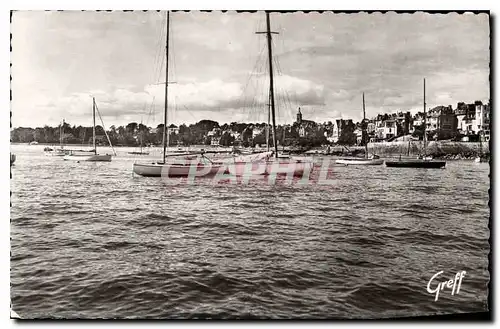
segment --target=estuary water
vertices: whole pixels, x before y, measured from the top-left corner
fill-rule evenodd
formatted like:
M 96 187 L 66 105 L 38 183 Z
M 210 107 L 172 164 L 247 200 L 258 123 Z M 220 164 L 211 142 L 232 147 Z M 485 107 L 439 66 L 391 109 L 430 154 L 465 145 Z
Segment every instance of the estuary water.
M 127 154 L 129 148 L 117 148 L 118 155 L 109 163 L 77 163 L 43 155 L 43 146 L 12 145 L 10 150 L 18 156 L 11 172 L 11 308 L 23 318 L 256 318 L 269 319 L 382 318 L 486 311 L 488 291 L 489 217 L 489 164 L 449 160 L 445 169 L 409 169 L 380 166 L 348 167 L 332 166 L 333 177 L 330 184 L 270 184 L 260 181 L 243 184 L 214 184 L 209 180 L 200 180 L 193 184 L 166 185 L 161 179 L 140 177 L 132 175 L 132 163 L 142 158 Z M 429 280 L 439 271 L 444 271 L 431 282 L 431 289 L 465 271 L 459 291 L 446 288 L 436 296 L 426 290 Z M 151 154 L 145 160 L 152 160 L 157 155 Z M 317 156 L 318 165 L 325 159 Z

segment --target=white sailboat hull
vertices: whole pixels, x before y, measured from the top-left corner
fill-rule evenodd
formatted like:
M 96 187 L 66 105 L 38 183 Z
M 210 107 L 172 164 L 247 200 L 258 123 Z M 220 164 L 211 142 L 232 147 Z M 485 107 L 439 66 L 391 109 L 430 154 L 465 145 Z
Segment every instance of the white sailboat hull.
M 202 163 L 194 164 L 156 163 L 147 164 L 135 163 L 133 166 L 133 172 L 141 176 L 148 177 L 187 177 L 191 176 L 196 177 L 212 176 L 217 174 L 221 170 L 225 170 L 225 165 L 216 163 L 212 164 L 204 164 Z
M 52 151 L 45 151 L 45 155 L 48 156 L 64 156 L 68 154 L 68 152 L 64 150 L 56 150 Z
M 336 162 L 337 164 L 352 165 L 381 165 L 385 162 L 384 161 L 383 159 L 365 159 L 362 158 L 358 159 L 337 159 Z
M 250 162 L 235 162 L 228 165 L 228 169 L 231 174 L 237 176 L 269 175 L 286 175 L 301 176 L 313 170 L 314 163 L 310 161 L 305 161 L 290 159 L 274 159 L 276 160 L 269 159 L 269 160 Z
M 88 155 L 84 155 L 68 154 L 70 155 L 65 155 L 63 159 L 67 161 L 77 161 L 98 162 L 110 162 L 112 158 L 112 156 L 107 154 L 106 155 L 92 154 Z

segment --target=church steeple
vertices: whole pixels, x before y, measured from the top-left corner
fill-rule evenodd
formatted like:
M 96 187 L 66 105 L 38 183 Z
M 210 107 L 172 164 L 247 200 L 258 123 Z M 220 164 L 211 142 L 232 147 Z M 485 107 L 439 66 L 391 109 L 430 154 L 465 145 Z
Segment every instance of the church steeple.
M 298 108 L 297 119 L 297 123 L 300 124 L 302 123 L 302 115 L 300 107 Z

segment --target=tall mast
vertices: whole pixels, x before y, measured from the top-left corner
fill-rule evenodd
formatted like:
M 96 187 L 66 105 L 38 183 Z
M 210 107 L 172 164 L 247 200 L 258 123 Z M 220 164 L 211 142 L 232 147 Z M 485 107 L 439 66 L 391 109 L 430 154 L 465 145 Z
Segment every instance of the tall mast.
M 64 119 L 62 124 L 61 122 L 60 131 L 60 148 L 62 148 L 62 130 L 64 122 Z
M 424 158 L 426 155 L 426 138 L 427 140 L 426 133 L 426 82 L 424 77 L 423 84 L 423 98 L 424 116 L 424 134 L 423 138 L 424 146 Z
M 140 147 L 140 151 L 142 155 L 142 142 L 143 144 L 142 137 L 142 129 L 141 131 L 143 121 L 141 116 L 141 125 L 139 127 L 139 131 Z
M 96 140 L 95 117 L 95 99 L 93 96 L 92 100 L 93 98 L 93 142 L 94 154 L 97 154 L 96 147 Z
M 284 124 L 283 127 L 283 132 L 282 149 L 283 153 L 285 150 L 284 146 L 285 144 L 285 140 L 286 128 L 286 124 Z
M 267 114 L 268 114 L 267 118 L 266 135 L 266 139 L 267 151 L 269 152 L 270 147 L 269 145 L 270 125 L 270 103 L 268 103 L 268 109 Z
M 275 113 L 274 90 L 273 72 L 272 59 L 272 34 L 270 26 L 270 19 L 269 12 L 266 12 L 267 32 L 266 31 L 267 37 L 268 50 L 269 60 L 270 86 L 271 113 L 272 117 L 273 139 L 274 148 L 275 152 L 275 157 L 278 158 L 278 152 L 276 140 L 276 126 Z
M 168 103 L 168 64 L 169 60 L 168 56 L 169 40 L 169 28 L 170 22 L 169 15 L 169 11 L 167 11 L 167 20 L 166 43 L 166 70 L 165 93 L 164 116 L 163 144 L 163 163 L 165 163 L 166 157 L 166 153 L 169 140 L 168 127 L 168 119 L 167 115 Z
M 365 139 L 365 158 L 368 158 L 368 148 L 367 143 L 368 145 L 367 139 L 366 141 L 367 137 L 366 126 L 365 127 L 366 121 L 365 123 L 366 117 L 365 108 L 365 104 L 364 91 L 362 95 L 363 113 L 363 118 L 362 133 L 362 137 L 366 138 Z M 364 131 L 364 135 L 363 133 Z

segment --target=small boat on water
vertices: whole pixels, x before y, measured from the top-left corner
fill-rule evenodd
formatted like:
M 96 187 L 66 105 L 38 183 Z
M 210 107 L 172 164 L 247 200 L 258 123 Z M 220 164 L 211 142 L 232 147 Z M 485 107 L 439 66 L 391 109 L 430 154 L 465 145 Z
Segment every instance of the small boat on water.
M 62 158 L 67 161 L 74 161 L 81 162 L 79 161 L 92 162 L 109 162 L 112 160 L 112 156 L 109 154 L 97 154 L 96 134 L 95 129 L 96 128 L 95 121 L 95 114 L 97 107 L 94 96 L 92 99 L 93 101 L 93 149 L 89 152 L 84 152 L 69 150 L 67 154 Z M 112 144 L 105 130 L 104 131 L 109 143 L 112 148 Z
M 290 159 L 286 160 L 280 158 L 276 161 L 271 157 L 270 160 L 261 162 L 235 162 L 227 165 L 228 171 L 232 174 L 238 176 L 267 175 L 282 175 L 291 174 L 296 177 L 300 177 L 307 173 L 312 171 L 314 166 L 313 162 Z
M 421 159 L 413 159 L 409 160 L 391 161 L 386 161 L 386 166 L 389 167 L 412 168 L 441 168 L 445 167 L 446 163 L 445 161 L 440 161 Z
M 64 160 L 69 161 L 77 161 L 98 162 L 109 162 L 112 160 L 112 156 L 108 154 L 103 155 L 99 154 L 80 154 L 74 153 L 70 151 L 70 153 L 64 156 Z
M 374 157 L 364 158 L 354 158 L 356 157 L 350 158 L 340 158 L 336 160 L 337 165 L 338 164 L 351 165 L 381 165 L 385 162 L 384 161 L 383 159 L 378 158 L 378 156 L 372 156 Z
M 70 153 L 69 152 L 69 151 L 62 149 L 53 149 L 49 151 L 45 151 L 44 154 L 47 156 L 64 156 Z
M 432 159 L 432 157 L 426 154 L 426 140 L 427 142 L 426 133 L 426 112 L 425 89 L 425 77 L 423 83 L 423 90 L 424 120 L 423 140 L 424 144 L 424 150 L 423 155 L 415 159 L 401 159 L 401 155 L 399 160 L 391 161 L 384 161 L 387 167 L 412 168 L 444 168 L 446 164 L 446 161 L 437 161 Z
M 198 160 L 191 163 L 180 162 L 159 162 L 147 164 L 148 163 L 135 163 L 133 166 L 133 171 L 134 173 L 144 177 L 185 177 L 194 176 L 199 177 L 216 175 L 221 170 L 225 170 L 226 164 Z
M 167 27 L 166 31 L 165 64 L 165 74 L 166 78 L 165 85 L 165 95 L 163 141 L 163 161 L 151 163 L 133 163 L 133 173 L 145 177 L 187 177 L 191 175 L 198 177 L 216 174 L 225 165 L 221 163 L 214 163 L 202 154 L 201 157 L 191 156 L 183 154 L 185 157 L 176 161 L 169 160 L 167 163 L 168 151 L 167 147 L 169 143 L 168 122 L 168 118 L 167 114 L 168 108 L 169 63 L 169 44 L 170 22 L 170 13 L 168 10 L 166 21 Z M 170 157 L 175 156 L 173 153 Z
M 133 152 L 128 152 L 128 154 L 135 155 L 149 155 L 149 152 L 135 151 L 131 151 Z
M 10 155 L 10 164 L 11 166 L 15 163 L 16 159 L 16 155 L 12 153 Z
M 353 165 L 382 165 L 385 161 L 378 156 L 374 154 L 369 157 L 368 148 L 368 143 L 369 142 L 365 141 L 365 158 L 357 157 L 352 157 L 340 158 L 336 160 L 336 164 Z M 365 102 L 364 93 L 362 94 L 363 114 L 363 124 L 362 128 L 365 136 L 366 130 L 366 124 L 365 119 L 366 121 Z
M 48 156 L 64 156 L 68 154 L 68 150 L 65 150 L 63 146 L 63 142 L 64 124 L 64 119 L 62 123 L 60 126 L 59 132 L 60 138 L 60 144 L 58 149 L 47 147 L 44 148 L 44 154 Z

